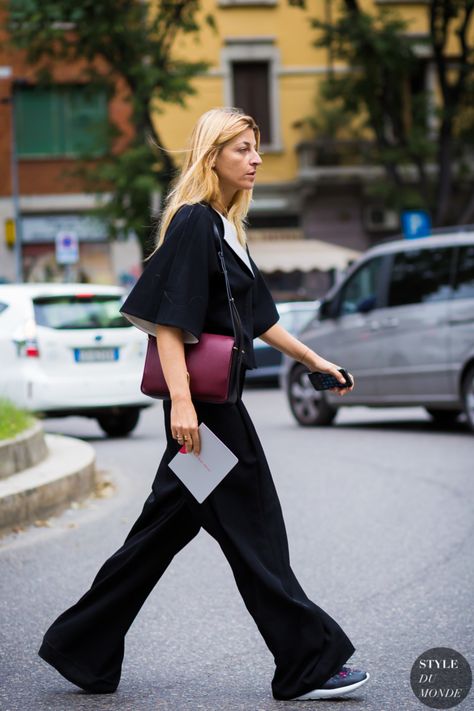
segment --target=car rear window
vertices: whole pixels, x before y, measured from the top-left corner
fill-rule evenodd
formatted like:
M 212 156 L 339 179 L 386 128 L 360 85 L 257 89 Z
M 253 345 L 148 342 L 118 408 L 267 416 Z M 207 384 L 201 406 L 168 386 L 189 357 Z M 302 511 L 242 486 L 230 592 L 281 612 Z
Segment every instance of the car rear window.
M 450 298 L 452 292 L 451 285 L 451 267 L 454 250 L 450 248 L 433 248 L 403 252 L 395 255 L 389 292 L 388 306 L 402 306 L 411 304 L 442 301 Z
M 40 297 L 33 300 L 36 324 L 54 329 L 80 329 L 119 328 L 130 327 L 131 323 L 125 319 L 119 311 L 123 299 L 118 295 L 103 295 L 78 294 L 71 295 Z

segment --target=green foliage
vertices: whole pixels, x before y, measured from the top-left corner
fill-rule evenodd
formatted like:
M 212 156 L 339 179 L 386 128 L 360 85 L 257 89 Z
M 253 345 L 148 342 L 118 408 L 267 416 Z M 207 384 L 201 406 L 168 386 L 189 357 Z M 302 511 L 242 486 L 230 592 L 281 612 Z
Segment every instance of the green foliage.
M 474 4 L 473 0 L 433 0 L 426 9 L 430 34 L 424 39 L 416 38 L 416 50 L 407 23 L 387 8 L 374 8 L 372 15 L 363 11 L 356 0 L 340 0 L 336 20 L 329 22 L 315 19 L 310 22 L 317 33 L 316 46 L 328 49 L 330 56 L 340 67 L 331 66 L 318 98 L 321 107 L 315 117 L 307 117 L 302 123 L 320 135 L 336 138 L 372 138 L 371 162 L 384 166 L 387 178 L 371 188 L 373 192 L 383 196 L 387 203 L 396 207 L 421 207 L 431 211 L 437 223 L 453 219 L 452 201 L 455 181 L 471 175 L 472 155 L 466 148 L 474 146 L 474 133 L 472 120 L 473 52 L 468 40 L 468 27 Z M 441 102 L 435 108 L 434 98 L 423 84 L 424 59 L 418 55 L 424 43 L 423 55 L 430 56 L 441 91 Z M 461 49 L 454 65 L 448 50 L 448 39 L 457 35 Z
M 89 170 L 84 164 L 79 171 L 87 181 L 90 191 L 108 189 L 114 195 L 111 203 L 103 207 L 100 214 L 108 220 L 112 236 L 117 233 L 116 225 L 121 223 L 123 232 L 135 231 L 146 254 L 151 229 L 150 206 L 152 192 L 165 191 L 174 171 L 173 161 L 165 151 L 154 148 L 163 144 L 151 115 L 159 113 L 159 106 L 169 103 L 185 106 L 186 98 L 194 93 L 192 79 L 207 68 L 206 62 L 173 58 L 172 52 L 177 39 L 184 34 L 198 36 L 199 26 L 196 18 L 200 5 L 199 0 L 158 0 L 155 6 L 140 0 L 13 0 L 4 2 L 8 12 L 8 29 L 15 46 L 25 50 L 29 61 L 38 71 L 38 79 L 44 83 L 50 81 L 55 68 L 60 64 L 82 60 L 83 68 L 77 80 L 85 83 L 106 85 L 111 99 L 124 86 L 127 94 L 134 134 L 124 152 L 117 155 L 116 147 L 120 134 L 118 127 L 110 124 L 107 131 L 106 159 Z M 214 27 L 213 16 L 208 15 L 203 19 L 209 26 Z
M 114 184 L 114 190 L 110 199 L 97 208 L 94 214 L 108 221 L 110 238 L 121 238 L 129 232 L 133 232 L 140 237 L 144 256 L 154 250 L 154 230 L 155 226 L 152 214 L 153 199 L 160 196 L 160 183 L 157 179 L 159 171 L 154 150 L 144 143 L 134 142 L 125 152 L 101 161 L 93 177 L 86 172 L 83 176 L 90 190 L 95 188 L 100 179 L 105 185 Z
M 14 406 L 10 401 L 2 398 L 0 401 L 0 440 L 10 439 L 14 437 L 30 427 L 34 424 L 34 418 L 27 412 Z

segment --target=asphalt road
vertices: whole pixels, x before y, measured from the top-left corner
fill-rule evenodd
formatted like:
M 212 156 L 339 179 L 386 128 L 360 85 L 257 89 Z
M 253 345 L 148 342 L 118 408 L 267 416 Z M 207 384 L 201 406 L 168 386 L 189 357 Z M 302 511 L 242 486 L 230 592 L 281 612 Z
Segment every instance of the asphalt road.
M 413 696 L 409 680 L 411 667 L 418 655 L 433 647 L 454 647 L 474 665 L 473 593 L 474 497 L 474 439 L 462 425 L 445 431 L 432 425 L 422 410 L 370 410 L 359 408 L 341 412 L 336 426 L 319 430 L 299 428 L 290 416 L 282 394 L 275 390 L 251 390 L 244 397 L 265 447 L 284 511 L 294 569 L 308 595 L 340 623 L 358 649 L 350 662 L 371 672 L 371 681 L 359 692 L 343 701 L 323 702 L 325 707 L 345 711 L 404 711 L 427 708 Z M 270 695 L 273 661 L 239 596 L 227 562 L 213 540 L 202 532 L 174 561 L 145 604 L 128 635 L 122 681 L 115 695 L 91 696 L 77 690 L 35 655 L 46 626 L 87 589 L 100 564 L 120 545 L 146 499 L 163 447 L 161 405 L 147 410 L 132 438 L 105 440 L 95 422 L 78 418 L 45 421 L 47 430 L 84 437 L 96 447 L 98 466 L 113 480 L 117 490 L 110 498 L 85 502 L 48 521 L 49 527 L 35 527 L 0 539 L 0 711 L 145 711 L 152 710 L 261 711 L 314 708 L 318 702 L 279 702 Z M 457 709 L 474 709 L 474 690 Z

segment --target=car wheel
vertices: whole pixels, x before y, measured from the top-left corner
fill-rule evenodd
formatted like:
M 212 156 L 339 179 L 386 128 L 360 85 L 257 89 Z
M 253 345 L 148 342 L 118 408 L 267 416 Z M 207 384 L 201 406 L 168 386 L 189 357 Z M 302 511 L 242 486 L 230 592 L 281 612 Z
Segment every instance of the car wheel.
M 464 410 L 468 425 L 473 432 L 474 430 L 474 366 L 471 366 L 468 370 L 463 380 L 462 391 Z
M 120 437 L 128 435 L 136 426 L 138 422 L 140 414 L 140 408 L 129 408 L 116 411 L 103 412 L 97 419 L 99 425 L 104 432 L 111 437 Z
M 426 410 L 431 417 L 437 424 L 444 425 L 450 425 L 454 424 L 461 413 L 459 410 L 446 410 L 442 409 L 426 408 Z
M 288 389 L 288 397 L 290 406 L 292 413 L 299 424 L 303 426 L 315 426 L 328 425 L 332 423 L 337 413 L 337 408 L 329 405 L 324 394 L 315 390 L 311 384 L 307 375 L 308 371 L 303 365 L 298 365 L 294 367 L 289 376 Z

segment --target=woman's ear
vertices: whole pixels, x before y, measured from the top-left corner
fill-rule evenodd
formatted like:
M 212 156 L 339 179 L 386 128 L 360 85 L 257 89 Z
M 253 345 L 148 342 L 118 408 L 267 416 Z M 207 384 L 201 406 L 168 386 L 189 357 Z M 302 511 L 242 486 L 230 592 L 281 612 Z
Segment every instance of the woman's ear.
M 215 170 L 216 166 L 216 160 L 218 156 L 218 152 L 214 149 L 209 152 L 207 159 L 208 163 L 208 164 L 212 170 Z

